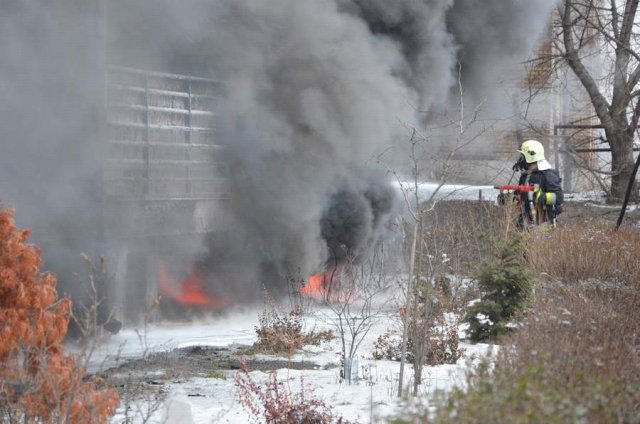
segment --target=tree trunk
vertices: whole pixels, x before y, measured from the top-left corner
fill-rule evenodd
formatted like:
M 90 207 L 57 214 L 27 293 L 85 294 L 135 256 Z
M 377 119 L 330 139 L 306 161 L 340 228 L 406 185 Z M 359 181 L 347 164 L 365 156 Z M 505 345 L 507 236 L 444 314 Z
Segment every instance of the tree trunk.
M 625 131 L 618 131 L 614 132 L 606 131 L 606 136 L 611 148 L 612 162 L 612 173 L 611 190 L 607 199 L 607 203 L 621 203 L 624 198 L 628 183 L 632 175 L 634 166 L 633 143 L 633 133 L 630 134 Z M 636 183 L 631 194 L 630 201 L 638 202 L 638 192 Z
M 418 300 L 419 296 L 418 283 L 422 281 L 422 262 L 424 243 L 424 231 L 423 218 L 421 214 L 418 224 L 418 248 L 416 254 L 416 260 L 414 273 L 416 280 L 414 284 L 415 293 L 413 297 L 415 309 L 413 313 L 414 325 L 415 329 L 414 334 L 414 379 L 413 396 L 417 398 L 419 388 L 422 382 L 422 373 L 425 361 L 428 332 L 429 323 L 426 315 L 421 314 L 423 308 L 420 308 Z M 428 287 L 429 282 L 425 284 L 423 304 L 428 302 Z
M 401 357 L 398 384 L 398 397 L 402 397 L 403 393 L 404 375 L 404 369 L 406 358 L 406 354 L 408 342 L 408 335 L 410 320 L 410 316 L 414 291 L 413 284 L 416 249 L 418 237 L 418 229 L 421 218 L 421 214 L 418 214 L 418 220 L 415 224 L 414 229 L 412 247 L 410 255 L 410 262 L 409 277 L 407 285 L 407 294 L 401 346 Z

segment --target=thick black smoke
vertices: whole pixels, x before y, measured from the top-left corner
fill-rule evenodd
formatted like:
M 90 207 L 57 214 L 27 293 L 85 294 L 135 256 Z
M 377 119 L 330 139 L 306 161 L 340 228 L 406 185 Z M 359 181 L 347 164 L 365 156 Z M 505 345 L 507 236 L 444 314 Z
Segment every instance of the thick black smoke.
M 394 210 L 396 199 L 391 187 L 386 187 L 376 183 L 363 189 L 351 188 L 343 188 L 331 195 L 328 206 L 324 212 L 321 221 L 321 234 L 326 244 L 329 255 L 327 267 L 332 268 L 345 261 L 357 261 L 366 254 L 368 249 L 374 246 L 384 232 L 385 221 Z
M 227 148 L 233 196 L 231 225 L 240 240 L 252 240 L 239 267 L 252 286 L 257 280 L 270 286 L 297 272 L 303 276 L 320 270 L 330 261 L 344 259 L 345 247 L 358 256 L 376 241 L 396 199 L 387 179 L 370 177 L 372 158 L 390 148 L 406 156 L 400 147 L 408 137 L 408 128 L 421 126 L 425 121 L 424 110 L 444 110 L 456 102 L 459 62 L 463 63 L 464 80 L 476 85 L 470 91 L 478 99 L 498 85 L 488 77 L 504 63 L 526 58 L 545 26 L 552 1 L 538 1 L 532 6 L 509 6 L 510 17 L 494 4 L 430 0 L 381 1 L 315 0 L 275 0 L 267 2 L 238 0 L 215 2 L 212 8 L 209 37 L 196 43 L 214 75 L 226 83 L 226 107 L 221 120 L 221 134 Z M 474 26 L 494 29 L 479 32 L 464 23 L 475 19 Z M 254 275 L 246 264 L 257 264 Z M 526 27 L 511 23 L 527 21 Z M 209 259 L 215 263 L 218 259 L 214 253 Z M 384 193 L 377 197 L 370 195 L 374 192 Z
M 425 124 L 425 110 L 446 110 L 455 100 L 460 62 L 468 92 L 479 99 L 494 91 L 502 65 L 526 58 L 547 24 L 553 0 L 470 1 L 466 0 L 144 0 L 79 1 L 9 0 L 0 3 L 0 93 L 3 99 L 0 105 L 0 199 L 18 209 L 18 217 L 52 248 L 44 250 L 76 257 L 82 251 L 100 253 L 103 227 L 102 189 L 104 74 L 106 63 L 211 77 L 224 82 L 225 94 L 217 109 L 218 142 L 225 147 L 223 158 L 232 195 L 219 231 L 209 241 L 203 263 L 215 284 L 248 288 L 282 284 L 285 277 L 319 272 L 343 245 L 361 255 L 379 239 L 396 204 L 395 192 L 373 159 L 383 151 L 395 151 L 400 157 L 411 128 Z

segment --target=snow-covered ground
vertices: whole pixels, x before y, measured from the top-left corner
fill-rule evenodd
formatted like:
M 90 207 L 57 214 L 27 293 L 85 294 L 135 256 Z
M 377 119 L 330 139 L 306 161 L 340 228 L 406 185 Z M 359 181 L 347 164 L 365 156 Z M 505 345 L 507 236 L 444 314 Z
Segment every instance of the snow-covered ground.
M 89 364 L 89 371 L 93 372 L 106 369 L 124 361 L 139 358 L 149 354 L 170 351 L 176 349 L 194 346 L 219 347 L 226 347 L 234 344 L 245 345 L 252 345 L 256 338 L 254 327 L 258 324 L 258 316 L 256 310 L 233 311 L 222 317 L 211 318 L 206 320 L 187 322 L 158 322 L 132 328 L 125 328 L 116 335 L 108 336 L 97 344 Z
M 374 341 L 380 335 L 394 326 L 390 313 L 379 318 L 358 350 L 359 358 L 359 381 L 351 386 L 340 380 L 340 343 L 338 339 L 319 347 L 310 346 L 288 358 L 270 358 L 263 355 L 262 359 L 279 359 L 294 362 L 306 361 L 315 364 L 314 369 L 298 370 L 283 368 L 277 371 L 279 381 L 285 382 L 292 393 L 298 393 L 301 375 L 306 386 L 313 388 L 315 396 L 333 407 L 337 415 L 358 423 L 385 422 L 384 418 L 397 412 L 401 404 L 397 396 L 399 362 L 371 359 Z M 164 352 L 192 346 L 225 347 L 232 345 L 251 346 L 256 339 L 255 328 L 258 324 L 260 309 L 247 309 L 230 312 L 224 316 L 185 323 L 164 322 L 149 324 L 146 328 L 126 329 L 102 342 L 94 354 L 90 366 L 91 371 L 108 368 L 128 360 L 141 358 L 150 353 Z M 172 424 L 211 423 L 245 423 L 250 421 L 250 416 L 240 403 L 234 377 L 237 371 L 223 371 L 224 378 L 212 378 L 204 376 L 181 380 L 166 380 L 163 387 L 167 397 L 147 422 Z M 496 350 L 495 346 L 480 344 L 473 345 L 461 342 L 460 347 L 466 350 L 463 356 L 455 365 L 425 367 L 421 390 L 423 399 L 428 400 L 436 390 L 449 390 L 455 386 L 464 386 L 466 372 L 472 363 Z M 446 185 L 439 188 L 435 199 L 495 200 L 499 191 L 490 186 Z M 317 310 L 306 318 L 306 327 L 318 329 L 334 327 L 329 311 Z M 132 422 L 143 422 L 147 417 L 145 399 L 130 404 L 128 416 L 137 417 Z M 598 202 L 602 197 L 602 193 L 567 194 L 567 200 Z M 421 183 L 418 188 L 420 200 L 427 200 L 438 186 L 430 183 Z M 269 375 L 261 371 L 251 371 L 250 375 L 257 382 L 265 382 Z M 124 422 L 125 412 L 123 404 L 111 422 L 116 423 Z M 398 183 L 397 187 L 412 197 L 413 186 Z M 412 368 L 408 364 L 405 380 L 407 386 L 412 385 Z M 160 377 L 168 370 L 158 369 L 154 374 Z
M 358 423 L 384 422 L 384 417 L 397 412 L 400 405 L 397 395 L 399 362 L 371 359 L 373 344 L 378 336 L 395 325 L 391 316 L 386 314 L 379 317 L 359 349 L 359 381 L 351 386 L 340 380 L 340 343 L 337 338 L 321 346 L 309 346 L 288 358 L 276 358 L 263 355 L 259 359 L 282 359 L 293 362 L 305 361 L 315 364 L 315 369 L 297 370 L 283 368 L 277 371 L 278 380 L 286 383 L 293 394 L 299 392 L 301 375 L 307 388 L 312 388 L 314 396 L 332 406 L 337 415 Z M 94 355 L 90 366 L 94 369 L 114 366 L 118 356 L 120 362 L 141 357 L 145 354 L 169 351 L 177 348 L 195 346 L 225 347 L 232 344 L 251 345 L 256 340 L 255 327 L 258 323 L 259 309 L 231 312 L 227 316 L 187 323 L 154 323 L 144 328 L 125 330 L 104 341 Z M 237 371 L 223 371 L 224 378 L 209 378 L 205 376 L 176 381 L 164 380 L 165 402 L 150 416 L 149 423 L 185 424 L 198 423 L 245 423 L 250 421 L 250 416 L 240 404 L 234 378 Z M 464 356 L 454 365 L 444 365 L 425 368 L 421 392 L 426 399 L 436 391 L 464 385 L 465 372 L 474 360 L 484 356 L 494 348 L 489 345 L 460 344 L 466 350 Z M 310 329 L 333 328 L 332 315 L 328 310 L 316 310 L 305 317 L 305 325 Z M 143 422 L 147 400 L 129 403 L 129 417 L 134 416 L 133 422 Z M 261 371 L 251 371 L 250 376 L 257 382 L 265 382 L 269 375 Z M 113 419 L 113 423 L 125 422 L 124 404 Z M 412 385 L 412 367 L 408 366 L 405 376 L 406 385 Z M 158 369 L 153 375 L 159 380 L 167 370 Z

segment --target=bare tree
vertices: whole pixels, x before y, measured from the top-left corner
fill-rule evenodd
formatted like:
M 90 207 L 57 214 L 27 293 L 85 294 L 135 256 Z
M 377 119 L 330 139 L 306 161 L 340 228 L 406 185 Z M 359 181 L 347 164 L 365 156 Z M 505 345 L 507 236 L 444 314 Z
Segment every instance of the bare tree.
M 633 148 L 635 131 L 640 119 L 640 88 L 637 84 L 640 80 L 640 35 L 636 18 L 639 0 L 618 1 L 614 0 L 566 0 L 558 6 L 559 21 L 556 26 L 558 33 L 556 39 L 562 61 L 568 65 L 586 91 L 596 114 L 604 130 L 607 142 L 611 149 L 612 162 L 610 202 L 620 202 L 623 198 L 634 167 Z M 637 193 L 635 189 L 633 198 L 637 201 Z M 603 64 L 606 69 L 603 76 Z
M 334 275 L 335 280 L 329 284 L 330 290 L 324 296 L 324 304 L 330 309 L 341 344 L 343 361 L 343 374 L 346 381 L 352 383 L 352 368 L 359 346 L 383 312 L 390 299 L 389 292 L 392 285 L 385 267 L 385 259 L 382 250 L 379 246 L 371 251 L 365 259 L 356 258 L 347 252 L 347 260 Z
M 424 240 L 425 234 L 425 224 L 428 214 L 434 210 L 437 202 L 443 197 L 440 193 L 443 186 L 455 176 L 456 168 L 454 158 L 456 154 L 476 141 L 487 131 L 491 129 L 493 124 L 477 126 L 481 122 L 477 119 L 483 104 L 479 103 L 467 117 L 465 113 L 464 94 L 461 79 L 462 69 L 458 68 L 459 114 L 458 119 L 451 120 L 438 127 L 452 135 L 448 153 L 441 157 L 436 156 L 430 158 L 440 162 L 441 168 L 435 179 L 436 184 L 427 198 L 423 197 L 423 184 L 425 176 L 423 170 L 427 148 L 432 146 L 430 137 L 422 134 L 415 128 L 411 128 L 409 159 L 411 164 L 410 179 L 405 179 L 395 170 L 387 166 L 387 171 L 395 177 L 400 187 L 408 213 L 413 221 L 411 250 L 409 258 L 409 269 L 408 278 L 404 287 L 405 301 L 398 387 L 398 396 L 403 396 L 404 386 L 404 372 L 409 342 L 409 338 L 413 338 L 414 344 L 413 354 L 414 376 L 413 394 L 417 396 L 418 388 L 422 380 L 423 363 L 431 332 L 429 319 L 435 316 L 430 308 L 432 304 L 432 294 L 429 289 L 437 272 L 432 272 L 435 267 L 433 263 L 424 263 L 426 252 Z M 423 326 L 418 333 L 416 324 L 412 330 L 410 322 L 421 322 Z M 426 285 L 417 283 L 424 280 L 428 281 Z M 379 157 L 378 162 L 384 165 L 384 161 Z

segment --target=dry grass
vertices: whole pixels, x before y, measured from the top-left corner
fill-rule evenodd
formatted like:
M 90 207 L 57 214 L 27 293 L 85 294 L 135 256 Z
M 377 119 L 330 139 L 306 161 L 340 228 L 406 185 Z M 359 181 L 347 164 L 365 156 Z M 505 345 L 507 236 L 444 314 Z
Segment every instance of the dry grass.
M 295 308 L 287 312 L 278 306 L 272 299 L 267 296 L 265 303 L 265 309 L 259 316 L 259 326 L 254 327 L 258 338 L 250 350 L 250 353 L 291 354 L 306 345 L 319 345 L 323 342 L 331 341 L 334 338 L 332 330 L 317 331 L 306 331 L 303 315 L 301 310 Z
M 419 269 L 422 278 L 434 282 L 447 292 L 449 310 L 464 315 L 464 309 L 469 302 L 480 295 L 477 288 L 463 283 L 464 278 L 472 276 L 477 270 L 479 265 L 489 259 L 495 257 L 501 246 L 508 238 L 514 227 L 516 212 L 513 206 L 500 206 L 486 202 L 470 201 L 447 201 L 438 203 L 426 215 Z M 404 248 L 406 257 L 410 256 L 412 228 L 407 228 L 406 244 Z
M 469 381 L 468 391 L 457 391 L 441 401 L 435 415 L 422 410 L 416 415 L 401 418 L 398 422 L 431 422 L 448 423 L 507 422 L 520 423 L 537 422 L 554 423 L 577 422 L 640 422 L 640 278 L 640 236 L 631 232 L 615 232 L 592 226 L 588 228 L 566 228 L 546 234 L 532 233 L 529 243 L 528 261 L 543 274 L 527 310 L 520 319 L 519 329 L 505 340 L 494 370 L 480 369 Z
M 636 280 L 633 284 L 620 287 L 613 287 L 591 283 L 566 284 L 560 283 L 549 283 L 539 290 L 532 308 L 535 313 L 530 313 L 524 321 L 522 330 L 514 335 L 511 342 L 517 347 L 505 357 L 502 365 L 514 371 L 526 364 L 543 364 L 553 372 L 554 379 L 570 388 L 578 385 L 587 375 L 603 383 L 612 383 L 608 389 L 610 402 L 620 403 L 621 411 L 632 412 L 634 408 L 639 415 L 640 390 L 630 393 L 623 393 L 630 387 L 640 388 L 640 286 Z
M 467 201 L 448 201 L 438 203 L 433 210 L 427 213 L 424 238 L 425 248 L 425 254 L 438 258 L 445 253 L 448 259 L 447 266 L 449 271 L 458 274 L 472 274 L 476 269 L 478 263 L 493 255 L 497 244 L 507 238 L 510 230 L 514 228 L 516 212 L 513 207 L 495 205 L 487 202 Z
M 543 422 L 554 423 L 577 422 L 613 422 L 628 423 L 640 421 L 640 296 L 637 283 L 626 287 L 596 286 L 592 283 L 567 284 L 556 282 L 539 287 L 531 308 L 519 331 L 506 341 L 493 373 L 481 373 L 470 380 L 471 388 L 467 393 L 456 392 L 439 412 L 436 422 Z M 456 418 L 451 420 L 453 410 Z
M 629 231 L 614 231 L 610 228 L 602 226 L 576 226 L 562 228 L 558 231 L 532 234 L 529 243 L 528 260 L 532 267 L 540 273 L 544 273 L 553 279 L 569 282 L 599 281 L 613 284 L 630 283 L 638 280 L 640 276 L 640 235 Z
M 534 302 L 523 323 L 523 327 L 511 340 L 516 348 L 505 357 L 502 365 L 514 372 L 530 364 L 543 364 L 553 380 L 569 391 L 585 392 L 583 404 L 590 422 L 604 422 L 610 419 L 620 422 L 640 422 L 640 234 L 628 231 L 617 231 L 594 226 L 568 228 L 547 234 L 532 236 L 529 260 L 534 268 L 545 272 L 551 278 L 538 286 Z M 600 404 L 595 393 L 607 400 Z M 550 250 L 549 244 L 559 246 Z

